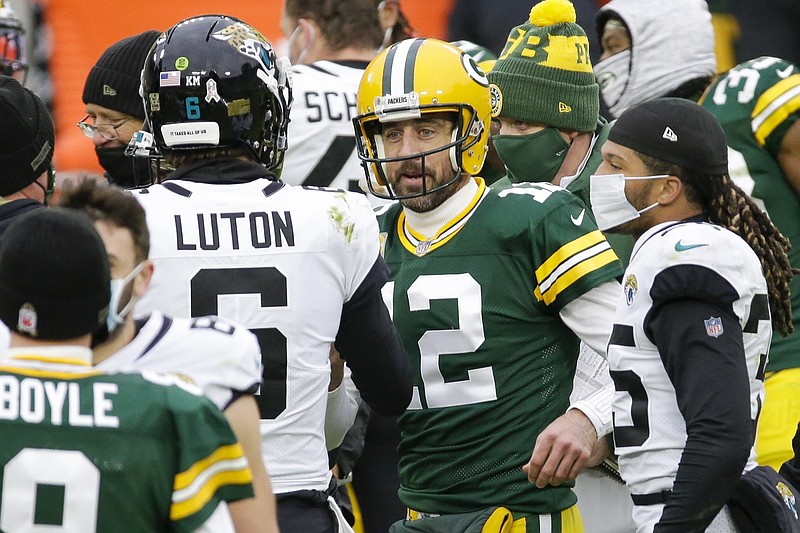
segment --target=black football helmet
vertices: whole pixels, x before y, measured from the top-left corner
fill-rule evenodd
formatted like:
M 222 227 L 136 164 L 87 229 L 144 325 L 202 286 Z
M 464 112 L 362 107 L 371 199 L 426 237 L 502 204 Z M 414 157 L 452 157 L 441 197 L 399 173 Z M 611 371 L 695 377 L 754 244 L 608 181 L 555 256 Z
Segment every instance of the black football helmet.
M 286 135 L 292 98 L 290 68 L 286 58 L 278 59 L 272 47 L 259 31 L 237 18 L 221 15 L 204 15 L 186 19 L 169 29 L 156 40 L 143 67 L 141 85 L 147 124 L 151 130 L 156 148 L 160 151 L 198 150 L 213 147 L 244 147 L 258 161 L 277 175 L 280 171 L 287 144 Z
M 23 86 L 27 76 L 28 66 L 24 57 L 24 45 L 23 38 L 25 31 L 21 22 L 17 17 L 7 0 L 0 0 L 0 74 L 15 77 Z

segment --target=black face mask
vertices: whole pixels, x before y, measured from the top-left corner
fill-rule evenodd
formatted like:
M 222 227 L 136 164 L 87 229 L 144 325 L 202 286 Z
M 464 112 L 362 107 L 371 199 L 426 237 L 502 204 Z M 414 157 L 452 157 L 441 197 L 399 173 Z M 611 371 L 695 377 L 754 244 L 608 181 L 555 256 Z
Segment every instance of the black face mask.
M 100 165 L 104 168 L 106 177 L 108 182 L 123 188 L 130 188 L 147 186 L 153 183 L 150 172 L 150 161 L 146 158 L 131 157 L 125 155 L 125 146 L 111 148 L 104 148 L 96 147 L 95 150 Z

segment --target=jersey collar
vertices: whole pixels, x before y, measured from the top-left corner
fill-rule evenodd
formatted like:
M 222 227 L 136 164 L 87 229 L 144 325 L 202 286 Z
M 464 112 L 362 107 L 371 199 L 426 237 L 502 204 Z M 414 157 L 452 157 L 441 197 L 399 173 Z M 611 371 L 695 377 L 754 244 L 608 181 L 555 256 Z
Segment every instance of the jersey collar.
M 488 189 L 483 179 L 476 177 L 469 185 L 452 197 L 446 203 L 427 213 L 420 214 L 412 212 L 409 217 L 405 209 L 401 212 L 397 222 L 397 229 L 399 240 L 409 252 L 421 257 L 442 246 L 457 234 L 476 211 L 478 206 L 488 193 Z M 409 218 L 413 220 L 419 225 L 424 225 L 431 219 L 437 218 L 448 211 L 452 211 L 455 215 L 445 217 L 446 222 L 437 229 L 433 237 L 429 238 L 412 228 Z M 461 207 L 460 212 L 452 208 Z M 461 193 L 465 193 L 462 197 Z

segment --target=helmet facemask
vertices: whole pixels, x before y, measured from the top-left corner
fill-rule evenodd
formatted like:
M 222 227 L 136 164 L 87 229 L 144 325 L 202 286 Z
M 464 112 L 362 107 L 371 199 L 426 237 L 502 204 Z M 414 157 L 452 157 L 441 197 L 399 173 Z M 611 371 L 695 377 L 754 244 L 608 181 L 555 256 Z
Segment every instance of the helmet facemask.
M 365 133 L 356 138 L 358 151 L 362 164 L 370 175 L 368 186 L 371 193 L 380 198 L 393 200 L 419 197 L 444 189 L 454 184 L 465 171 L 462 153 L 470 150 L 478 143 L 483 126 L 476 113 L 469 105 L 462 104 L 453 106 L 424 106 L 410 116 L 406 110 L 373 113 L 356 117 L 353 123 Z M 387 157 L 382 135 L 383 125 L 411 118 L 419 118 L 423 115 L 435 115 L 446 115 L 453 124 L 449 142 L 429 150 L 407 155 L 392 157 Z M 420 159 L 420 169 L 422 176 L 422 189 L 418 192 L 402 194 L 393 189 L 387 174 L 387 164 Z M 426 171 L 426 158 L 447 150 L 453 177 L 433 187 L 429 183 Z
M 366 175 L 369 189 L 378 197 L 389 199 L 415 198 L 437 192 L 456 183 L 464 174 L 478 175 L 487 155 L 491 109 L 488 81 L 471 57 L 452 45 L 435 39 L 409 39 L 396 44 L 380 53 L 367 67 L 358 91 L 358 115 L 353 120 L 356 135 L 357 151 Z M 423 152 L 388 158 L 385 148 L 385 133 L 387 125 L 402 121 L 417 120 L 445 113 L 454 126 L 448 142 Z M 387 164 L 396 163 L 419 159 L 422 173 L 422 184 L 412 192 L 404 193 L 391 189 Z M 453 176 L 438 183 L 431 183 L 424 168 L 432 168 L 426 157 L 447 151 Z

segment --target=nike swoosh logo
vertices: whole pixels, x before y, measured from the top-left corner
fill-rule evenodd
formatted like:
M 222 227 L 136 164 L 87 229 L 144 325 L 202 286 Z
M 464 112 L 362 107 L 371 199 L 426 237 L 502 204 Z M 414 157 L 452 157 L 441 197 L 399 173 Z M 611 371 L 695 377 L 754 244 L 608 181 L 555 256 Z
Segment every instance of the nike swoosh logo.
M 577 217 L 570 215 L 571 220 L 574 225 L 579 226 L 581 225 L 584 217 L 585 211 L 585 209 L 583 209 Z
M 791 73 L 794 67 L 790 65 L 791 66 L 784 68 L 786 69 L 778 70 L 776 71 L 777 75 L 782 78 L 787 78 Z
M 695 248 L 706 246 L 708 245 L 707 243 L 689 244 L 683 244 L 680 239 L 675 245 L 674 249 L 678 252 L 686 251 Z

